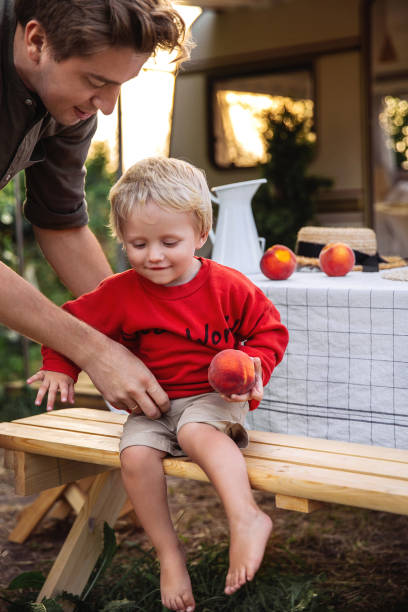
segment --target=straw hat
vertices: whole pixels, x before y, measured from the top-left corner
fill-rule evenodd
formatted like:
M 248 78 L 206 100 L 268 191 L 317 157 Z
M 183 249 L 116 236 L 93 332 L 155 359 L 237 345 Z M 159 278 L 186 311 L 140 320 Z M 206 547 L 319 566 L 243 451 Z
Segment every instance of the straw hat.
M 323 227 L 307 226 L 300 229 L 297 235 L 296 252 L 297 258 L 297 262 L 300 267 L 305 266 L 314 266 L 319 267 L 319 254 L 322 248 L 327 244 L 331 242 L 343 242 L 352 248 L 355 254 L 356 264 L 352 269 L 356 271 L 375 271 L 406 266 L 407 262 L 399 256 L 380 256 L 377 251 L 377 243 L 375 231 L 369 228 L 351 227 Z

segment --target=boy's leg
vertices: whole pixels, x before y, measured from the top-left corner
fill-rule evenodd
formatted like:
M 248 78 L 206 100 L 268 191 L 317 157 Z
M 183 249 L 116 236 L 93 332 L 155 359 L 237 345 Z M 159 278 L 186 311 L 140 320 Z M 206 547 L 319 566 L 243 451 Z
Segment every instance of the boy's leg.
M 264 552 L 272 527 L 272 522 L 269 516 L 262 512 L 254 500 L 250 486 L 245 461 L 241 452 L 233 440 L 213 426 L 203 423 L 187 423 L 181 427 L 178 436 L 179 444 L 192 460 L 196 462 L 204 470 L 215 487 L 225 508 L 230 528 L 230 564 L 226 580 L 225 594 L 232 594 L 246 582 L 252 580 L 263 559 Z
M 145 446 L 129 446 L 122 451 L 121 456 L 122 479 L 126 490 L 141 523 L 156 550 L 160 563 L 160 575 L 162 603 L 170 609 L 185 612 L 192 612 L 195 608 L 190 579 L 186 567 L 184 554 L 173 526 L 168 506 L 166 482 L 162 464 L 162 460 L 167 453 Z

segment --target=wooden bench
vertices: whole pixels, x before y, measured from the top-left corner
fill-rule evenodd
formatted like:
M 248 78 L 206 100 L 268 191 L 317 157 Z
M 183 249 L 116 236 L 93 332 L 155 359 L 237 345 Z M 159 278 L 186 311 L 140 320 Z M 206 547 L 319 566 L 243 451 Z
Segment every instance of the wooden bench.
M 90 408 L 68 408 L 0 424 L 0 446 L 6 449 L 6 465 L 15 471 L 16 494 L 29 495 L 51 489 L 58 493 L 57 489 L 93 476 L 91 487 L 82 489 L 83 499 L 76 519 L 38 597 L 38 601 L 64 590 L 77 594 L 82 592 L 102 547 L 102 528 L 105 521 L 113 526 L 127 498 L 121 482 L 118 444 L 126 415 Z M 408 515 L 408 451 L 264 432 L 250 431 L 250 446 L 244 452 L 252 488 L 275 493 L 277 507 L 309 512 L 325 502 L 330 502 Z M 186 458 L 166 458 L 163 463 L 167 475 L 206 481 L 206 476 L 198 466 Z

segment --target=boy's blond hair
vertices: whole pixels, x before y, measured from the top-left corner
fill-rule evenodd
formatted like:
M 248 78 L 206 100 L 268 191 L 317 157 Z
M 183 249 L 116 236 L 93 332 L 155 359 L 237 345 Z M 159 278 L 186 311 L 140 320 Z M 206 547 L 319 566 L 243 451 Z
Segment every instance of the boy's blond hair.
M 142 207 L 148 202 L 152 202 L 166 210 L 177 212 L 191 212 L 195 220 L 196 229 L 200 235 L 208 233 L 212 225 L 212 209 L 210 192 L 203 171 L 180 159 L 161 157 L 151 157 L 140 161 L 129 168 L 110 190 L 109 197 L 111 207 L 110 216 L 110 226 L 113 234 L 123 243 L 124 235 L 124 228 L 129 215 L 135 207 Z

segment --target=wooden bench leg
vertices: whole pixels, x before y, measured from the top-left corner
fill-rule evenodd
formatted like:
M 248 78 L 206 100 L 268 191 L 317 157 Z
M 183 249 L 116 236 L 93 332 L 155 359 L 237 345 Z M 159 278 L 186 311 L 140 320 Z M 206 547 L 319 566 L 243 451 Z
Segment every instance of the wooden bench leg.
M 106 472 L 97 476 L 87 496 L 86 501 L 77 517 L 37 599 L 39 603 L 45 597 L 49 598 L 64 590 L 71 593 L 80 595 L 84 588 L 100 553 L 103 547 L 103 525 L 105 521 L 113 526 L 126 500 L 126 493 L 122 484 L 120 470 Z M 70 609 L 68 605 L 65 609 Z
M 276 494 L 275 499 L 275 504 L 277 508 L 291 510 L 306 513 L 310 513 L 316 510 L 320 509 L 326 505 L 323 502 L 297 497 L 280 494 Z
M 16 543 L 23 543 L 63 493 L 67 485 L 63 485 L 58 487 L 46 490 L 40 493 L 36 500 L 21 512 L 16 526 L 11 532 L 8 537 L 9 541 Z

